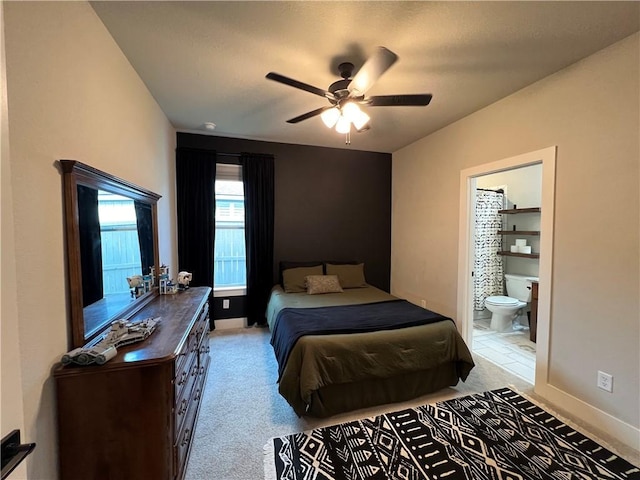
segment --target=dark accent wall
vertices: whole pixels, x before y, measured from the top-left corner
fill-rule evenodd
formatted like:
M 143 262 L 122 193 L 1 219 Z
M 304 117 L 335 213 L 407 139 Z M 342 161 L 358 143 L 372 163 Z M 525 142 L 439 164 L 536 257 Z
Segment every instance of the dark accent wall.
M 224 296 L 220 297 L 214 297 L 210 303 L 212 311 L 211 322 L 214 320 L 228 319 L 241 318 L 246 316 L 246 296 Z M 225 309 L 223 306 L 223 300 L 229 300 L 229 308 Z M 213 323 L 211 323 L 211 327 L 213 328 Z
M 273 280 L 278 283 L 278 261 L 283 260 L 357 260 L 365 263 L 365 275 L 368 282 L 386 291 L 390 288 L 391 212 L 391 154 L 259 141 L 194 134 L 177 133 L 177 147 L 208 149 L 231 154 L 243 152 L 273 154 L 275 158 L 275 215 Z

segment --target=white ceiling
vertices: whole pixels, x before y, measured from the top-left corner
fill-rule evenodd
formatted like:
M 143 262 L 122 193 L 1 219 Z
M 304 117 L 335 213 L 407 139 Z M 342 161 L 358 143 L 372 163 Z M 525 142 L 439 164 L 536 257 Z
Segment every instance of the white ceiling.
M 176 129 L 205 134 L 204 122 L 216 123 L 215 135 L 290 143 L 384 152 L 394 151 L 575 62 L 627 36 L 640 29 L 640 2 L 310 2 L 235 2 L 201 1 L 197 2 L 111 1 L 90 3 Z M 337 65 L 345 60 L 354 63 L 357 70 L 380 44 L 395 52 L 400 58 L 378 81 L 367 95 L 431 93 L 434 99 L 428 107 L 368 107 L 372 128 L 366 132 L 352 135 L 352 144 L 346 147 L 344 136 L 326 128 L 319 117 L 288 125 L 285 120 L 329 104 L 324 98 L 264 78 L 270 70 L 325 90 L 338 76 Z

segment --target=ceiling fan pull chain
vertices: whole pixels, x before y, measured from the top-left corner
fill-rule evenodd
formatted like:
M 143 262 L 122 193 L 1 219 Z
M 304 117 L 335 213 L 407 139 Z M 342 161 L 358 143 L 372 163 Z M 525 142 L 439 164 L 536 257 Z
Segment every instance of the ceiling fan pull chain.
M 345 134 L 346 138 L 345 139 L 345 143 L 346 145 L 350 145 L 351 144 L 350 131 Z

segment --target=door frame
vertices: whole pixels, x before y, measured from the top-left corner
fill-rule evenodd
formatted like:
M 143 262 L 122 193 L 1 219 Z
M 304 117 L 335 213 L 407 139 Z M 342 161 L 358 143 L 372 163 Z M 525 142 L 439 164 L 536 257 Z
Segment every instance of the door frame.
M 474 265 L 475 201 L 476 177 L 542 163 L 542 184 L 541 199 L 539 279 L 538 321 L 537 332 L 535 378 L 535 391 L 539 387 L 544 388 L 548 381 L 548 364 L 551 317 L 553 251 L 553 236 L 554 216 L 556 145 L 542 149 L 470 168 L 460 171 L 460 198 L 457 307 L 457 317 L 463 337 L 472 351 L 473 333 L 473 279 L 472 274 Z

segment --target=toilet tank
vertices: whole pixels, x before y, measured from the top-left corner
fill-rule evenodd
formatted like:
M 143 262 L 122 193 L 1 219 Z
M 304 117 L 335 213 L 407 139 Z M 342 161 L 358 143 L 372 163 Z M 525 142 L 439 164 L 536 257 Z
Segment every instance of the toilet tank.
M 514 274 L 505 274 L 505 279 L 507 294 L 508 296 L 524 302 L 531 302 L 531 281 L 539 281 L 538 277 L 526 275 Z

